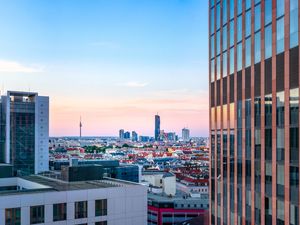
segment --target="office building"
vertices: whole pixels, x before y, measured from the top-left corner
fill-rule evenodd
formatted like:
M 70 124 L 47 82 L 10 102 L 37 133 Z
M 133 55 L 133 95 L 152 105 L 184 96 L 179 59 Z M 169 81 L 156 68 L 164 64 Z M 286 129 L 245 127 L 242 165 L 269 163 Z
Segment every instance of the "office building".
M 36 93 L 26 92 L 8 91 L 6 96 L 1 96 L 1 104 L 0 116 L 1 120 L 0 125 L 0 162 L 11 164 L 14 168 L 14 173 L 20 175 L 37 173 L 49 170 L 49 152 L 48 148 L 49 138 L 49 97 L 40 96 Z
M 132 140 L 133 142 L 137 142 L 138 140 L 138 134 L 134 131 L 132 131 Z
M 190 139 L 190 130 L 186 128 L 183 128 L 182 131 L 182 137 L 183 141 L 189 141 Z
M 119 132 L 119 139 L 122 140 L 124 139 L 124 129 L 120 129 Z
M 159 115 L 155 115 L 155 141 L 158 141 L 159 140 L 160 132 L 160 116 Z
M 76 224 L 103 225 L 112 224 L 117 225 L 121 224 L 136 225 L 147 225 L 147 188 L 138 184 L 111 179 L 93 180 L 86 180 L 74 182 L 36 175 L 33 176 L 4 178 L 0 178 L 0 224 L 43 224 L 47 225 L 64 224 Z
M 128 131 L 124 133 L 124 139 L 130 139 L 130 132 Z
M 276 224 L 294 225 L 299 224 L 299 52 L 298 35 L 299 29 L 298 0 L 209 0 L 209 35 L 210 51 L 209 55 L 210 73 L 210 144 L 211 156 L 210 179 L 211 189 L 210 220 L 211 224 L 244 224 L 248 225 L 259 224 L 263 225 Z

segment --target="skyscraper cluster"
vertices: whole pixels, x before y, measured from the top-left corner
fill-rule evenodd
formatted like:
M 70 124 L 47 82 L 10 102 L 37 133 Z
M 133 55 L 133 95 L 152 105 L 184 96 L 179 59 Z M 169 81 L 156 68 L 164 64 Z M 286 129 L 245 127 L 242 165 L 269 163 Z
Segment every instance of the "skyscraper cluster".
M 211 149 L 210 168 L 210 224 L 244 224 L 248 225 L 259 224 L 265 225 L 276 224 L 294 225 L 299 224 L 299 57 L 299 13 L 297 0 L 209 0 L 209 36 L 210 128 Z

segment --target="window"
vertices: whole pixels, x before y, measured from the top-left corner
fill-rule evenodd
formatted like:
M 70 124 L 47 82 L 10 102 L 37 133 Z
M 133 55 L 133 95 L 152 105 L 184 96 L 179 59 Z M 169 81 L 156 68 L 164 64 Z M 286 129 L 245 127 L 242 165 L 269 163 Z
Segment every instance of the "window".
M 218 56 L 217 59 L 217 79 L 218 81 L 221 77 L 221 69 L 220 71 L 221 66 L 220 63 L 221 65 L 220 60 L 220 56 Z M 162 184 L 162 179 L 161 182 Z
M 38 206 L 34 206 L 30 207 L 30 224 L 35 224 L 44 223 L 44 206 L 42 205 Z
M 240 15 L 237 19 L 237 42 L 240 42 L 242 39 L 242 16 Z
M 214 32 L 214 24 L 215 26 L 214 19 L 214 8 L 212 8 L 210 12 L 210 34 L 213 34 Z
M 223 28 L 223 50 L 224 52 L 227 48 L 227 26 L 226 24 Z
M 245 41 L 245 67 L 247 67 L 251 65 L 251 37 L 248 37 Z
M 278 18 L 284 15 L 284 7 L 285 1 L 283 0 L 277 0 L 277 13 L 276 14 L 277 18 Z
M 220 27 L 220 18 L 221 20 L 220 13 L 220 4 L 219 2 L 216 6 L 216 29 L 218 30 Z
M 272 22 L 272 0 L 265 0 L 265 25 L 266 25 Z
M 230 19 L 234 18 L 234 0 L 230 0 Z
M 296 0 L 290 0 L 290 48 L 292 48 L 298 45 L 298 1 Z
M 284 17 L 280 18 L 282 19 L 277 20 L 277 35 L 276 33 L 277 41 L 276 50 L 277 54 L 278 54 L 284 51 Z
M 230 69 L 229 73 L 232 74 L 234 71 L 234 48 L 231 48 L 230 51 L 230 68 L 229 71 Z
M 255 47 L 254 51 L 255 49 L 255 55 L 254 53 L 255 60 L 254 58 L 255 63 L 259 62 L 261 59 L 261 45 L 260 40 L 261 42 L 261 37 L 260 32 L 257 32 L 255 35 L 255 46 L 253 47 Z
M 227 75 L 227 51 L 223 53 L 223 77 L 226 77 Z
M 247 37 L 251 35 L 251 10 L 250 10 L 246 12 L 245 17 L 245 36 Z
M 212 35 L 210 39 L 211 44 L 210 49 L 211 58 L 214 58 L 215 54 L 214 44 L 215 38 L 214 40 L 214 35 Z
M 239 43 L 237 46 L 237 71 L 241 70 L 242 68 L 242 43 Z
M 251 0 L 246 0 L 245 5 L 246 10 L 250 8 L 251 8 Z
M 67 205 L 66 203 L 62 203 L 60 204 L 54 204 L 53 207 L 53 221 L 61 221 L 66 220 L 67 209 Z
M 75 202 L 75 219 L 87 218 L 87 212 L 88 208 L 87 201 L 81 201 L 79 202 Z
M 214 82 L 215 80 L 215 65 L 214 60 L 211 60 L 211 82 Z
M 272 55 L 272 24 L 268 25 L 265 29 L 265 59 L 267 59 L 271 57 Z
M 227 1 L 223 0 L 223 25 L 227 23 Z
M 242 12 L 242 4 L 243 6 L 242 0 L 237 0 L 237 15 L 241 14 Z
M 260 4 L 256 6 L 255 7 L 255 11 L 254 30 L 255 31 L 259 30 L 261 27 L 261 6 Z
M 234 44 L 234 20 L 230 21 L 230 46 L 231 48 Z
M 107 199 L 103 199 L 101 200 L 96 200 L 95 203 L 95 216 L 103 216 L 107 215 Z
M 95 225 L 107 225 L 107 221 L 102 221 L 100 222 L 96 222 Z
M 220 30 L 219 30 L 216 35 L 216 54 L 219 55 L 220 53 L 220 41 L 221 43 L 220 34 Z
M 21 225 L 21 209 L 19 208 L 12 208 L 8 209 L 5 209 L 5 225 Z

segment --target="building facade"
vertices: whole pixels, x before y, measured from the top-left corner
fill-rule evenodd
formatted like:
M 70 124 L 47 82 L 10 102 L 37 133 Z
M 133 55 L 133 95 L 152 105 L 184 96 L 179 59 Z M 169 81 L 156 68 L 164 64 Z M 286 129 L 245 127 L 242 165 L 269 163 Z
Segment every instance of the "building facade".
M 159 140 L 160 132 L 160 116 L 159 115 L 155 115 L 155 141 L 158 141 Z
M 31 174 L 49 170 L 49 152 L 48 148 L 49 140 L 49 97 L 40 96 L 36 93 L 26 92 L 8 91 L 6 96 L 1 96 L 1 106 L 0 115 L 1 119 L 0 126 L 0 142 L 1 162 L 11 164 L 13 165 L 16 174 Z
M 189 141 L 190 139 L 190 130 L 186 128 L 183 128 L 182 131 L 182 137 L 183 141 Z
M 13 177 L 0 179 L 0 224 L 6 225 L 31 224 L 58 225 L 65 224 L 108 225 L 119 225 L 123 224 L 130 225 L 147 225 L 147 188 L 133 183 L 118 181 L 113 179 L 75 182 L 68 182 L 36 175 L 22 178 Z
M 298 0 L 209 0 L 209 78 L 210 100 L 210 202 L 210 224 L 252 225 L 257 224 L 267 225 L 276 224 L 294 225 L 299 224 L 299 57 L 299 23 Z

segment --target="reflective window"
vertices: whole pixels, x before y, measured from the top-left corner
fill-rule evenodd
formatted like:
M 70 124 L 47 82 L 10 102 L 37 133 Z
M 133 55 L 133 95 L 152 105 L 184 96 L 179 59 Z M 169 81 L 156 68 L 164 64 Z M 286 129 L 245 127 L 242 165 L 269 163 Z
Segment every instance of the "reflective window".
M 245 6 L 246 10 L 250 8 L 251 8 L 251 0 L 246 0 L 245 2 Z
M 242 43 L 239 43 L 237 46 L 237 71 L 241 70 L 242 68 Z
M 284 6 L 285 0 L 276 0 L 277 2 L 277 10 L 276 14 L 277 18 L 278 18 L 284 15 Z
M 220 21 L 221 23 L 220 18 L 221 20 L 220 11 L 220 4 L 219 2 L 216 6 L 216 29 L 218 30 L 220 27 Z
M 101 200 L 96 200 L 95 203 L 95 214 L 96 218 L 98 216 L 106 216 L 107 214 L 107 199 L 103 199 Z
M 282 19 L 277 20 L 277 33 L 276 38 L 277 36 L 276 52 L 277 54 L 283 52 L 284 50 L 284 17 L 280 18 Z
M 216 54 L 219 55 L 220 53 L 220 41 L 221 43 L 220 36 L 220 30 L 219 30 L 216 35 Z
M 277 200 L 277 224 L 284 224 L 285 219 L 284 216 L 284 202 L 280 200 Z
M 30 224 L 37 224 L 44 223 L 44 205 L 40 205 L 42 206 L 31 206 L 30 209 Z
M 245 67 L 247 67 L 251 65 L 251 37 L 248 37 L 245 41 Z
M 211 44 L 210 48 L 211 58 L 214 58 L 215 54 L 214 43 L 215 39 L 213 34 L 210 38 L 210 46 Z
M 227 1 L 225 0 L 223 0 L 223 25 L 227 23 Z
M 53 221 L 61 221 L 66 220 L 67 210 L 67 205 L 66 203 L 62 203 L 60 204 L 54 204 L 53 207 Z
M 265 25 L 271 23 L 272 21 L 272 0 L 265 0 Z
M 234 18 L 234 0 L 230 0 L 230 19 Z
M 290 0 L 290 48 L 292 48 L 298 45 L 298 0 Z
M 230 51 L 230 67 L 229 72 L 231 75 L 234 71 L 234 48 L 231 48 Z
M 255 38 L 253 39 L 255 39 L 254 43 L 255 41 L 254 45 L 255 43 L 254 49 L 255 53 L 254 51 L 254 62 L 256 63 L 260 61 L 261 59 L 261 36 L 260 32 L 256 32 L 258 33 L 255 33 Z
M 227 26 L 226 24 L 223 28 L 223 33 L 222 31 L 223 37 L 223 50 L 224 52 L 227 48 Z
M 240 42 L 242 39 L 242 15 L 240 15 L 237 19 L 237 42 Z
M 254 31 L 256 31 L 260 29 L 261 27 L 261 4 L 259 4 L 255 6 L 255 13 L 254 11 L 255 15 L 254 26 Z
M 212 7 L 214 4 L 214 0 L 210 0 L 210 6 Z
M 268 25 L 265 29 L 265 59 L 267 59 L 271 57 L 272 55 L 272 24 Z
M 243 1 L 241 0 L 237 0 L 237 15 L 241 14 L 242 13 L 242 9 Z
M 226 50 L 223 54 L 223 77 L 227 76 L 227 52 Z
M 234 44 L 234 21 L 233 19 L 230 23 L 230 46 L 231 48 Z
M 214 82 L 215 78 L 215 65 L 214 60 L 211 60 L 211 82 Z
M 214 9 L 213 7 L 210 11 L 210 34 L 213 34 L 214 32 L 214 24 L 215 26 L 214 19 Z
M 247 37 L 251 35 L 251 10 L 250 10 L 246 12 L 245 17 L 245 36 Z
M 75 219 L 87 218 L 88 206 L 87 201 L 82 201 L 78 202 L 75 202 Z
M 221 73 L 220 69 L 221 65 L 220 60 L 220 55 L 219 57 L 218 55 L 216 64 L 217 66 L 217 80 L 219 80 L 221 76 L 221 74 L 219 73 Z

